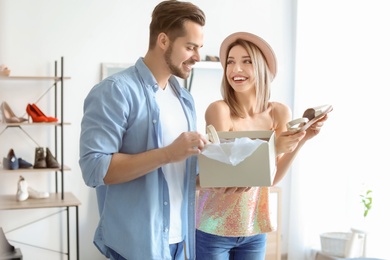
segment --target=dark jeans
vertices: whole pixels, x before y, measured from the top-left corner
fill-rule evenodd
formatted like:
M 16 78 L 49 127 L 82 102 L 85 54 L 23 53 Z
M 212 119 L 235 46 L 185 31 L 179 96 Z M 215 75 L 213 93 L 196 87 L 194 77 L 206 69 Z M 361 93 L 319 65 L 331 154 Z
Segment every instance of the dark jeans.
M 267 237 L 266 234 L 262 234 L 246 237 L 227 237 L 214 235 L 210 234 L 197 230 L 196 233 L 196 260 L 261 260 L 265 259 L 266 245 L 266 241 Z

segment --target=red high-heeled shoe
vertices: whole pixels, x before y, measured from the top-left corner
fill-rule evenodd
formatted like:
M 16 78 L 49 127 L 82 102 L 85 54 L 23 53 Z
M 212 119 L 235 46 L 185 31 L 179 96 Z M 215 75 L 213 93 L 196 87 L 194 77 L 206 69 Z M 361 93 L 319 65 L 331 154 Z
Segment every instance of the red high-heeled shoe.
M 46 116 L 35 104 L 31 104 L 31 105 L 35 110 L 39 116 L 42 116 L 47 118 L 48 122 L 57 122 L 58 120 L 57 118 L 49 116 Z
M 31 117 L 33 122 L 49 122 L 47 118 L 47 117 L 38 114 L 38 113 L 35 109 L 31 104 L 28 104 L 26 108 L 26 110 L 27 114 Z

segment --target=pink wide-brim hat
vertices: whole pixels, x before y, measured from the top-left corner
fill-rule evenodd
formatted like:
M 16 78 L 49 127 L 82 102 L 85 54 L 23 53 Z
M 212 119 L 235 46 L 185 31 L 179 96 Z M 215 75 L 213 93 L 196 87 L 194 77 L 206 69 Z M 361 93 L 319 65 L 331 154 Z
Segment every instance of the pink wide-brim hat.
M 247 32 L 237 32 L 232 34 L 225 38 L 220 47 L 220 61 L 224 69 L 225 67 L 228 53 L 228 49 L 231 44 L 237 40 L 240 39 L 248 41 L 256 45 L 260 49 L 264 56 L 267 64 L 272 75 L 273 80 L 275 78 L 277 71 L 277 62 L 275 54 L 273 50 L 269 44 L 265 40 L 258 36 Z

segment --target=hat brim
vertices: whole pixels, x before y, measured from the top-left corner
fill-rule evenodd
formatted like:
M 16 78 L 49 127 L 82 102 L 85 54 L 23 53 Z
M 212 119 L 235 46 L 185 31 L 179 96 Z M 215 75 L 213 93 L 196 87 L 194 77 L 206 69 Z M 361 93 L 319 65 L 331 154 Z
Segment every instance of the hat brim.
M 228 49 L 231 44 L 237 40 L 240 39 L 248 41 L 256 45 L 260 49 L 264 56 L 266 60 L 268 66 L 273 78 L 275 78 L 277 71 L 277 63 L 275 54 L 273 50 L 269 44 L 265 40 L 258 36 L 247 32 L 237 32 L 228 36 L 222 43 L 220 47 L 220 61 L 224 69 L 225 67 L 228 53 Z

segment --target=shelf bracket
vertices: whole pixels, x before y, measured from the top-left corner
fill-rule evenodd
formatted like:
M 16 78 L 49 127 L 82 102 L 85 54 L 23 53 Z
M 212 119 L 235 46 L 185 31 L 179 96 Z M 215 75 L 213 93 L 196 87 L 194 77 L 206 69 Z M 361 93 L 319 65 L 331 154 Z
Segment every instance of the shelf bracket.
M 41 147 L 34 139 L 31 135 L 27 134 L 29 133 L 27 132 L 19 125 L 11 126 L 7 125 L 0 133 L 0 137 L 8 128 L 13 128 L 15 127 L 20 129 L 25 135 L 29 137 L 29 139 L 37 145 L 37 147 Z

